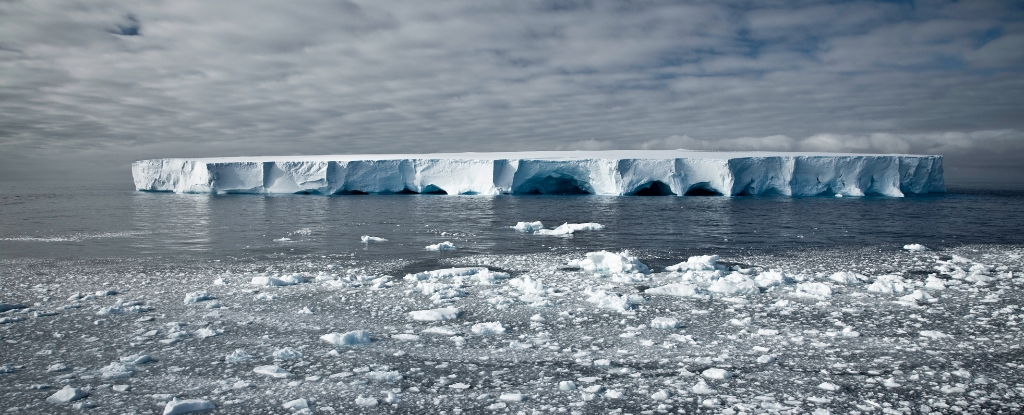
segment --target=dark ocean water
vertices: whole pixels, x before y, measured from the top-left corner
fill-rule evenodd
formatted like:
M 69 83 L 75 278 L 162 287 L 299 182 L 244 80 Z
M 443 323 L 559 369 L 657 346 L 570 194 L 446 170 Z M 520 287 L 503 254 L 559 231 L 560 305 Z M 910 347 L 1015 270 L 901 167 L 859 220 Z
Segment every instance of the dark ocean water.
M 122 183 L 3 182 L 0 188 L 0 258 L 123 258 L 188 256 L 203 259 L 306 255 L 348 255 L 363 259 L 410 259 L 478 254 L 510 254 L 568 250 L 626 249 L 674 254 L 701 251 L 764 250 L 848 246 L 875 246 L 895 249 L 912 242 L 935 248 L 968 244 L 1024 244 L 1024 192 L 1020 190 L 975 190 L 952 186 L 947 194 L 899 198 L 677 197 L 368 195 L 360 196 L 258 195 L 197 195 L 139 192 Z M 598 222 L 608 227 L 604 231 L 579 232 L 569 238 L 523 234 L 508 228 L 518 221 L 542 221 L 549 229 L 563 223 Z M 424 246 L 450 240 L 460 248 L 455 252 L 425 252 Z M 362 234 L 387 238 L 389 243 L 365 245 L 359 240 Z

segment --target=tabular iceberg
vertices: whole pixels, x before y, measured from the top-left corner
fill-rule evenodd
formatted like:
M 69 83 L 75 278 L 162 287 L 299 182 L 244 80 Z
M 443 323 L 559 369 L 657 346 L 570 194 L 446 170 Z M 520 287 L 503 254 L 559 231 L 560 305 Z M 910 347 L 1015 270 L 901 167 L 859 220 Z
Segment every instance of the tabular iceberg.
M 791 196 L 838 195 L 847 196 L 880 195 L 898 197 L 908 194 L 941 193 L 945 191 L 941 156 L 923 155 L 876 155 L 817 153 L 707 152 L 680 150 L 628 150 L 624 151 L 582 151 L 315 156 L 150 159 L 134 162 L 132 169 L 136 190 L 187 193 L 244 193 L 379 194 L 407 193 L 496 195 L 503 194 L 684 195 L 711 194 L 729 196 L 777 194 Z

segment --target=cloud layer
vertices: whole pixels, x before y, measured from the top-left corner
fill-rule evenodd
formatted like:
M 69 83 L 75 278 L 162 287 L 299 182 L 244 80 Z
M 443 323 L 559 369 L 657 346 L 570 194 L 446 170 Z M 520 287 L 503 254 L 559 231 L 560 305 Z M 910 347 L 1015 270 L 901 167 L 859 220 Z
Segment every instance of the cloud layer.
M 0 175 L 9 179 L 86 170 L 99 177 L 125 176 L 133 159 L 180 156 L 531 150 L 578 148 L 664 148 L 945 153 L 951 178 L 1023 181 L 1024 134 L 1024 9 L 1016 2 L 753 2 L 585 1 L 563 0 L 514 2 L 312 1 L 295 4 L 265 1 L 86 2 L 0 1 Z

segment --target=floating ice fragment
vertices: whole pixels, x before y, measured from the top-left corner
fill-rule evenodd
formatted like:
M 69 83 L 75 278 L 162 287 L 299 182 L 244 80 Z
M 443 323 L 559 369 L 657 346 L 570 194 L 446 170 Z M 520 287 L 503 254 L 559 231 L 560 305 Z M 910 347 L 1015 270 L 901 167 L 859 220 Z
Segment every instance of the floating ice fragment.
M 211 401 L 200 399 L 195 399 L 179 400 L 176 397 L 166 404 L 162 415 L 179 415 L 208 410 L 215 409 L 215 405 Z
M 839 390 L 842 388 L 840 386 L 830 382 L 824 382 L 820 384 L 819 383 L 818 388 L 823 390 L 830 391 L 834 392 Z
M 903 249 L 908 251 L 917 252 L 929 251 L 930 249 L 923 245 L 919 244 L 908 244 L 903 246 Z
M 645 293 L 653 295 L 664 295 L 681 297 L 705 300 L 710 298 L 706 290 L 693 284 L 685 283 L 674 283 L 659 287 L 651 288 L 646 290 Z
M 321 336 L 320 339 L 336 346 L 347 346 L 363 344 L 367 344 L 371 342 L 370 333 L 362 330 L 358 330 L 352 331 L 343 334 L 337 333 L 331 333 Z
M 568 236 L 578 231 L 597 231 L 605 229 L 604 225 L 597 223 L 578 223 L 580 224 L 562 223 L 564 224 L 552 230 L 544 229 L 538 229 L 533 233 L 537 235 L 556 236 Z
M 706 378 L 711 379 L 727 379 L 731 377 L 732 373 L 720 368 L 710 368 L 703 371 L 701 375 Z
M 81 399 L 89 395 L 88 393 L 83 390 L 71 387 L 72 386 L 65 386 L 65 387 L 51 395 L 46 400 L 47 402 L 55 404 L 61 404 L 70 402 Z
M 660 329 L 673 329 L 678 328 L 679 324 L 678 321 L 672 318 L 660 317 L 656 317 L 651 321 L 650 326 L 651 328 Z
M 717 264 L 719 257 L 718 255 L 706 255 L 702 256 L 693 256 L 688 258 L 687 261 L 666 267 L 666 271 L 675 272 L 679 272 L 691 270 L 698 271 L 705 271 L 724 270 L 725 267 Z
M 113 362 L 102 368 L 99 371 L 100 376 L 104 379 L 119 379 L 131 377 L 134 373 L 134 369 L 132 365 L 118 362 Z
M 444 307 L 446 308 L 441 308 L 426 310 L 413 311 L 408 313 L 413 320 L 420 321 L 443 321 L 455 319 L 460 315 L 460 310 L 453 307 Z
M 237 363 L 247 361 L 251 359 L 251 356 L 242 349 L 237 349 L 225 357 L 225 361 L 228 363 Z
M 499 335 L 505 333 L 506 329 L 502 325 L 500 322 L 485 322 L 483 323 L 478 323 L 473 325 L 471 329 L 472 332 L 479 335 Z
M 776 358 L 770 355 L 762 355 L 757 358 L 757 363 L 766 364 L 774 362 Z
M 404 333 L 398 333 L 400 334 L 395 334 L 390 337 L 400 341 L 420 341 L 421 337 L 414 334 Z
M 512 228 L 520 232 L 532 232 L 537 231 L 543 228 L 543 224 L 539 220 L 534 222 L 519 222 L 514 226 Z
M 357 406 L 368 407 L 374 407 L 378 405 L 378 400 L 374 398 L 368 397 L 363 397 L 361 396 L 356 398 L 354 402 Z
M 504 393 L 499 396 L 499 400 L 507 402 L 522 402 L 526 400 L 526 396 L 520 393 Z
M 651 398 L 656 401 L 663 401 L 670 398 L 672 396 L 670 392 L 668 390 L 662 389 L 652 395 Z
M 301 399 L 297 399 L 290 401 L 286 402 L 281 406 L 285 409 L 292 410 L 297 410 L 308 409 L 309 407 L 308 401 L 305 399 L 299 398 Z
M 729 295 L 746 295 L 760 293 L 759 289 L 750 278 L 738 273 L 734 273 L 713 282 L 708 286 L 708 291 Z
M 440 251 L 455 250 L 458 248 L 454 244 L 448 241 L 445 241 L 440 243 L 426 246 L 424 250 L 433 251 Z
M 403 376 L 400 372 L 396 371 L 369 371 L 364 376 L 368 379 L 373 381 L 382 382 L 397 382 L 402 380 Z
M 806 282 L 797 284 L 795 295 L 803 297 L 809 297 L 819 299 L 827 299 L 833 296 L 832 289 L 826 284 L 818 282 Z
M 558 385 L 559 390 L 567 391 L 576 390 L 577 388 L 576 384 L 574 382 L 570 381 L 561 381 Z
M 272 353 L 273 359 L 282 360 L 290 360 L 301 359 L 303 356 L 303 354 L 297 350 L 291 347 L 284 347 L 284 348 L 276 350 Z
M 279 367 L 275 365 L 262 365 L 264 366 L 259 366 L 253 369 L 253 372 L 259 374 L 268 376 L 279 379 L 286 379 L 292 377 L 292 374 L 286 370 Z
M 388 242 L 387 241 L 389 240 L 384 238 L 365 235 L 361 237 L 361 242 L 365 244 L 378 243 Z
M 898 294 L 906 292 L 911 289 L 912 285 L 898 275 L 883 275 L 876 277 L 876 282 L 874 282 L 867 287 L 867 291 L 889 294 Z
M 286 286 L 293 285 L 305 282 L 305 280 L 303 276 L 299 274 L 293 274 L 293 275 L 274 277 L 265 276 L 253 277 L 249 283 L 253 285 L 264 286 Z
M 586 271 L 599 274 L 627 274 L 638 273 L 645 274 L 649 272 L 649 268 L 630 255 L 628 251 L 624 251 L 620 253 L 614 253 L 606 251 L 600 251 L 596 252 L 588 252 L 585 259 L 577 261 L 573 261 L 568 265 L 578 267 Z
M 615 293 L 611 293 L 604 290 L 592 290 L 589 286 L 584 290 L 583 294 L 587 296 L 586 301 L 594 304 L 599 308 L 612 310 L 625 313 L 630 309 L 632 305 L 645 303 L 643 297 L 636 295 L 620 295 Z
M 836 283 L 848 285 L 853 284 L 858 284 L 863 281 L 868 279 L 867 277 L 861 274 L 856 273 L 847 271 L 839 271 L 829 276 L 829 279 Z
M 150 355 L 142 354 L 135 354 L 133 355 L 127 356 L 119 358 L 119 362 L 127 364 L 139 365 L 147 363 L 153 360 Z
M 791 279 L 785 273 L 773 270 L 769 270 L 754 277 L 754 282 L 758 287 L 765 288 L 787 284 L 791 282 Z
M 933 339 L 940 339 L 952 337 L 952 336 L 946 334 L 939 331 L 929 330 L 925 330 L 918 333 L 922 337 L 927 337 Z

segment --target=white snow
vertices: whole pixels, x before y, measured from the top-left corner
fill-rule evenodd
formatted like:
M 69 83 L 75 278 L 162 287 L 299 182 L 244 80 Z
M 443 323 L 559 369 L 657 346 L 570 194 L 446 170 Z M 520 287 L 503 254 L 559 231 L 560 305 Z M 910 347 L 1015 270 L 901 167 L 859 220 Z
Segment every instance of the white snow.
M 930 249 L 923 245 L 919 244 L 908 244 L 903 246 L 903 249 L 909 251 L 920 252 L 929 251 Z
M 451 307 L 445 307 L 436 309 L 422 310 L 409 312 L 410 317 L 414 320 L 419 321 L 441 321 L 450 320 L 458 318 L 460 312 L 457 308 Z
M 366 244 L 375 243 L 381 243 L 386 242 L 389 240 L 384 238 L 372 236 L 364 235 L 365 236 L 361 236 L 361 239 L 362 243 Z
M 601 195 L 629 195 L 650 187 L 657 182 L 677 196 L 694 189 L 705 189 L 729 196 L 740 195 L 779 194 L 797 196 L 828 194 L 855 196 L 874 194 L 899 197 L 909 193 L 944 192 L 941 156 L 842 154 L 827 153 L 705 152 L 682 150 L 617 150 L 613 151 L 572 151 L 550 152 L 347 155 L 144 160 L 133 162 L 132 171 L 136 190 L 188 193 L 294 193 L 337 194 L 349 192 L 383 193 L 444 191 L 448 194 L 497 194 L 556 193 L 568 190 Z
M 162 415 L 178 415 L 207 410 L 216 409 L 215 405 L 211 401 L 200 399 L 195 399 L 179 400 L 175 398 L 166 404 Z
M 337 333 L 331 333 L 321 336 L 320 339 L 336 346 L 347 346 L 371 343 L 370 333 L 362 330 L 357 330 L 344 333 L 345 334 Z
M 440 243 L 426 246 L 425 249 L 429 251 L 438 251 L 455 250 L 458 248 L 454 244 L 449 241 L 445 241 Z
M 655 295 L 665 295 L 698 299 L 708 299 L 709 297 L 706 290 L 693 284 L 685 283 L 676 283 L 648 289 L 644 293 Z

